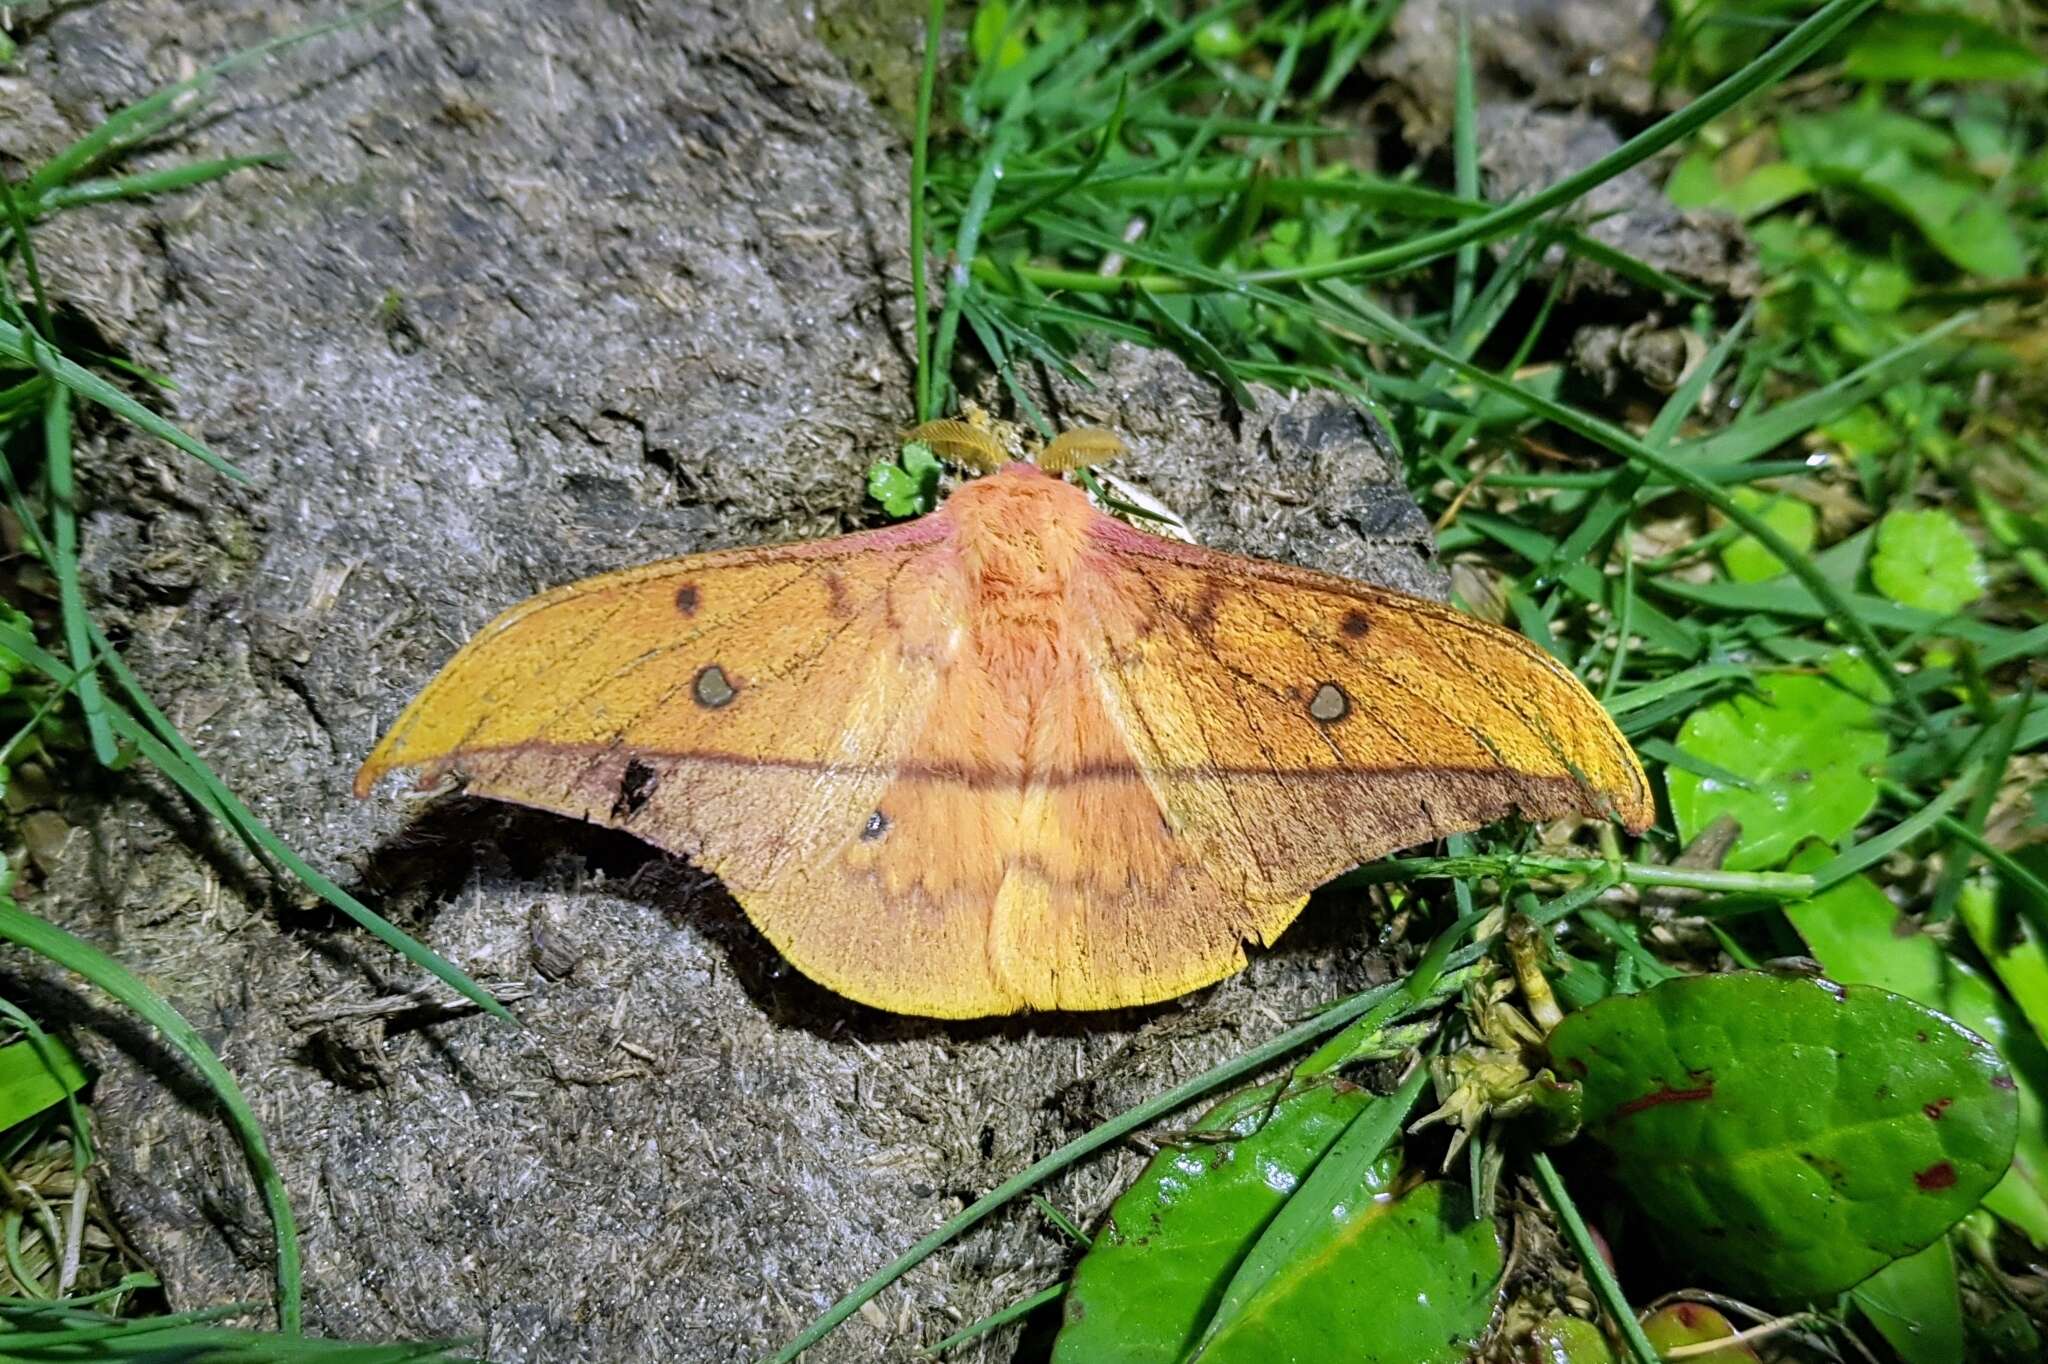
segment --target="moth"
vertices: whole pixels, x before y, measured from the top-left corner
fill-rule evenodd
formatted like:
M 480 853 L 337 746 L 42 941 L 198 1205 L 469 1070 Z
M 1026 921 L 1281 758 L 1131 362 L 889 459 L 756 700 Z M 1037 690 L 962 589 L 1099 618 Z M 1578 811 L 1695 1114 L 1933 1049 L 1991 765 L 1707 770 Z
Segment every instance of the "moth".
M 1608 816 L 1637 831 L 1654 817 L 1646 775 L 1608 716 L 1568 669 L 1519 636 L 1434 603 L 1340 577 L 1174 542 L 1109 516 L 1055 471 L 1099 461 L 1121 446 L 1105 431 L 1066 432 L 1030 462 L 1011 461 L 989 433 L 955 421 L 923 432 L 943 454 L 988 469 L 916 521 L 821 541 L 690 555 L 562 586 L 505 611 L 459 651 L 399 717 L 357 774 L 358 796 L 391 771 L 628 831 L 719 876 L 761 932 L 804 974 L 846 997 L 890 1011 L 940 1017 L 1115 1008 L 1174 997 L 1240 970 L 1247 944 L 1271 944 L 1321 883 L 1365 860 L 1506 817 Z

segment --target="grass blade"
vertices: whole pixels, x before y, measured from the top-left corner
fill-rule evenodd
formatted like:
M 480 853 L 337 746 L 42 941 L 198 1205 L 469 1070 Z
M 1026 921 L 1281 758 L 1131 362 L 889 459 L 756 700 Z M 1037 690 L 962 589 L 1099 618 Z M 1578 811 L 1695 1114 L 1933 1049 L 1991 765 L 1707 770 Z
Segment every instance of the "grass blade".
M 76 691 L 95 755 L 102 765 L 113 767 L 120 757 L 106 715 L 106 700 L 93 660 L 90 638 L 91 623 L 86 611 L 80 578 L 71 416 L 71 390 L 53 382 L 46 390 L 44 429 L 47 477 L 52 523 L 52 569 L 57 578 L 66 648 L 77 677 Z
M 491 1015 L 508 1022 L 516 1022 L 502 1004 L 457 967 L 383 918 L 308 864 L 245 806 L 190 746 L 155 705 L 140 682 L 95 626 L 93 637 L 102 661 L 144 717 L 141 721 L 118 705 L 110 705 L 106 714 L 116 734 L 135 743 L 144 755 L 206 812 L 238 835 L 259 856 L 274 859 L 361 927 Z M 15 654 L 54 682 L 70 686 L 75 673 L 20 631 L 0 623 L 0 648 Z
M 2011 707 L 2004 719 L 1990 730 L 1989 746 L 1978 787 L 1959 823 L 1980 837 L 2007 773 L 2020 727 L 2033 701 L 2035 690 L 2031 682 L 2022 691 L 2019 703 Z M 1928 922 L 1941 923 L 1951 917 L 1970 870 L 1970 858 L 1951 849 L 1945 861 L 1927 916 Z
M 1457 12 L 1456 32 L 1453 136 L 1454 182 L 1458 197 L 1469 200 L 1479 200 L 1479 174 L 1476 138 L 1476 98 L 1472 57 L 1469 10 L 1461 5 Z M 1467 242 L 1457 249 L 1451 307 L 1454 326 L 1461 325 L 1466 317 L 1476 282 L 1480 247 L 1477 242 Z
M 1863 615 L 1852 609 L 1842 593 L 1815 567 L 1811 557 L 1796 549 L 1755 513 L 1738 503 L 1725 488 L 1700 476 L 1665 453 L 1653 450 L 1622 428 L 1542 396 L 1449 353 L 1380 308 L 1360 300 L 1354 305 L 1366 311 L 1361 320 L 1414 352 L 1444 365 L 1481 387 L 1517 402 L 1529 411 L 1596 442 L 1649 469 L 1694 494 L 1750 535 L 1780 560 L 1850 640 L 1864 649 L 1871 660 L 1887 658 L 1887 651 Z M 1879 676 L 1904 712 L 1923 724 L 1928 717 L 1925 706 L 1896 668 L 1879 669 Z M 1968 317 L 1961 314 L 1927 333 L 1930 337 L 1960 326 Z
M 930 125 L 946 0 L 931 0 L 927 16 L 924 54 L 919 83 L 913 135 L 909 206 L 917 421 L 921 423 L 933 418 L 930 323 L 928 313 L 928 190 Z
M 132 424 L 176 446 L 229 478 L 246 485 L 250 480 L 243 473 L 189 435 L 153 413 L 98 376 L 58 354 L 41 352 L 27 333 L 11 323 L 0 321 L 0 354 L 13 359 L 25 367 L 38 368 L 80 396 L 102 405 Z
M 1116 103 L 1091 152 L 1067 177 L 1053 184 L 1022 204 L 994 212 L 988 218 L 985 231 L 992 234 L 1080 190 L 1100 168 L 1110 148 L 1118 143 L 1126 117 L 1128 86 L 1127 82 L 1119 84 Z
M 1689 463 L 1747 461 L 1780 446 L 1818 425 L 1831 421 L 1891 386 L 1903 364 L 1952 331 L 1952 326 L 1920 334 L 1825 385 L 1768 410 L 1753 419 L 1739 421 L 1699 439 L 1682 443 L 1674 452 Z
M 1773 85 L 1840 34 L 1877 0 L 1831 0 L 1756 60 L 1731 75 L 1680 110 L 1668 116 L 1582 170 L 1533 195 L 1465 223 L 1391 246 L 1323 263 L 1247 275 L 1248 280 L 1263 284 L 1301 283 L 1338 277 L 1368 277 L 1412 268 L 1454 252 L 1468 243 L 1482 244 L 1507 235 L 1552 210 L 1570 204 L 1584 194 L 1687 137 L 1753 95 Z
M 66 209 L 91 204 L 139 199 L 199 186 L 245 169 L 282 166 L 290 161 L 288 153 L 270 152 L 193 162 L 161 170 L 125 176 L 103 177 L 54 188 L 43 194 L 34 207 L 34 217 L 45 217 Z
M 385 4 L 344 16 L 333 21 L 288 33 L 235 53 L 184 80 L 162 88 L 111 115 L 47 161 L 28 177 L 25 186 L 32 200 L 113 156 L 160 133 L 191 109 L 204 102 L 208 89 L 223 75 L 256 62 L 275 51 L 334 32 L 365 24 L 398 7 L 402 0 L 388 0 Z
M 1547 1153 L 1538 1151 L 1530 1158 L 1539 1183 L 1548 1201 L 1613 1325 L 1622 1336 L 1637 1364 L 1659 1364 L 1660 1356 L 1645 1335 L 1614 1274 L 1586 1226 Z
M 279 1322 L 287 1334 L 297 1334 L 301 1325 L 301 1264 L 296 1228 L 288 1199 L 260 1126 L 234 1078 L 194 1028 L 164 1000 L 118 962 L 77 937 L 20 910 L 9 896 L 0 895 L 0 937 L 50 960 L 83 977 L 151 1024 L 194 1066 L 217 1097 L 242 1146 L 244 1155 L 270 1216 L 275 1237 Z
M 942 1339 L 921 1352 L 928 1357 L 935 1357 L 1019 1319 L 1060 1298 L 1066 1290 L 1066 1283 L 1060 1282 L 1049 1286 L 1023 1299 L 1018 1300 Z

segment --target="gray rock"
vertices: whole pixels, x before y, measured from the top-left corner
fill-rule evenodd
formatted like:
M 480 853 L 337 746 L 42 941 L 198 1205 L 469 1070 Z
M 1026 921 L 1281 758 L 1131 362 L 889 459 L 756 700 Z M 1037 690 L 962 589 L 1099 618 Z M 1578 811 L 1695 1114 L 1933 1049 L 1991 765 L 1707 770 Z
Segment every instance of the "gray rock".
M 1752 297 L 1761 286 L 1754 252 L 1737 220 L 1725 214 L 1677 209 L 1663 192 L 1661 179 L 1639 165 L 1603 183 L 1578 201 L 1572 214 L 1590 236 L 1676 278 L 1718 294 Z M 1579 111 L 1544 111 L 1514 101 L 1481 107 L 1476 124 L 1486 196 L 1499 204 L 1530 195 L 1594 163 L 1620 146 L 1622 139 L 1605 120 Z M 1625 297 L 1642 295 L 1643 288 L 1606 267 L 1568 259 L 1563 247 L 1554 245 L 1545 254 L 1546 269 L 1570 268 L 1569 292 L 1582 291 Z
M 225 779 L 288 841 L 482 981 L 520 993 L 518 1029 L 409 1003 L 418 975 L 301 892 L 272 882 L 157 779 L 135 774 L 73 839 L 38 905 L 154 982 L 219 1048 L 263 1120 L 301 1221 L 311 1328 L 339 1335 L 471 1336 L 493 1361 L 736 1360 L 757 1356 L 970 1199 L 1121 1103 L 1232 1055 L 1376 972 L 1360 896 L 1329 897 L 1244 975 L 1176 1003 L 1113 1015 L 944 1024 L 874 1014 L 815 988 L 781 963 L 713 882 L 628 840 L 506 807 L 351 800 L 351 773 L 402 703 L 494 611 L 548 584 L 681 551 L 835 532 L 869 521 L 861 477 L 909 418 L 903 145 L 795 11 L 779 7 L 425 0 L 370 29 L 337 35 L 235 78 L 218 118 L 145 162 L 284 145 L 293 163 L 159 203 L 72 213 L 40 235 L 51 283 L 113 347 L 178 379 L 168 413 L 250 474 L 245 487 L 99 418 L 86 447 L 90 589 L 138 671 Z M 1104 359 L 1096 391 L 1060 390 L 1064 412 L 1121 426 L 1136 448 L 1124 471 L 1180 510 L 1207 543 L 1333 567 L 1441 595 L 1423 525 L 1374 431 L 1329 399 L 1269 393 L 1246 415 L 1168 356 L 1119 350 Z M 268 1296 L 271 1243 L 239 1154 L 194 1081 L 143 1031 L 56 980 L 34 986 L 92 1045 L 113 1203 L 178 1307 Z M 118 0 L 62 11 L 32 32 L 0 110 L 0 150 L 27 159 L 191 66 L 327 13 L 311 5 Z M 1070 1250 L 1027 1206 L 999 1216 L 813 1353 L 819 1360 L 888 1360 L 1061 1274 Z M 1048 1190 L 1073 1215 L 1093 1218 L 1138 1159 L 1117 1150 Z
M 1461 11 L 1468 15 L 1475 89 L 1480 105 L 1515 100 L 1543 107 L 1585 107 L 1637 117 L 1656 112 L 1662 95 L 1653 77 L 1666 16 L 1662 0 L 1404 0 L 1385 40 L 1363 58 L 1367 69 L 1390 85 L 1387 94 L 1401 115 L 1405 138 L 1419 149 L 1434 150 L 1449 144 L 1455 107 L 1457 19 Z

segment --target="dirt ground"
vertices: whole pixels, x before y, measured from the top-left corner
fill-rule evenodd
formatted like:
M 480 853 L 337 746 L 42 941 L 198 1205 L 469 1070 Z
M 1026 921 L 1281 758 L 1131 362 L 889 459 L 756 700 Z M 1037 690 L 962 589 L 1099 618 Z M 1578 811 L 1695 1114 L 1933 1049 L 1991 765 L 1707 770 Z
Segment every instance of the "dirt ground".
M 102 420 L 85 449 L 89 591 L 165 707 L 225 778 L 287 840 L 481 980 L 520 991 L 518 1029 L 404 999 L 423 982 L 352 926 L 272 882 L 145 773 L 116 784 L 79 821 L 36 907 L 109 949 L 174 1001 L 225 1056 L 268 1130 L 305 1234 L 309 1326 L 334 1335 L 470 1336 L 493 1361 L 720 1361 L 755 1357 L 980 1192 L 1092 1123 L 1245 1047 L 1382 971 L 1360 902 L 1323 902 L 1243 976 L 1177 1003 L 1114 1015 L 943 1025 L 874 1014 L 821 991 L 784 967 L 712 882 L 625 839 L 494 806 L 351 800 L 348 779 L 385 723 L 467 634 L 511 601 L 576 576 L 703 547 L 826 534 L 867 522 L 862 475 L 909 418 L 903 140 L 798 9 L 767 5 L 421 0 L 367 29 L 333 36 L 238 76 L 195 136 L 141 160 L 285 147 L 292 162 L 157 204 L 72 213 L 40 234 L 44 274 L 97 343 L 176 377 L 164 410 L 251 475 L 245 488 Z M 1124 471 L 1185 515 L 1204 541 L 1440 593 L 1424 526 L 1371 432 L 1327 399 L 1267 395 L 1246 414 L 1167 356 L 1124 351 L 1096 357 L 1097 389 L 1056 394 L 1063 416 L 1118 426 L 1135 448 Z M 193 1081 L 108 1004 L 41 978 L 6 985 L 73 1022 L 103 1067 L 97 1105 L 117 1211 L 179 1308 L 269 1295 L 270 1239 L 237 1150 Z M 0 93 L 0 155 L 41 157 L 115 106 L 248 43 L 332 14 L 325 5 L 128 0 L 66 7 L 33 24 Z M 1058 1277 L 1068 1249 L 1028 1207 L 997 1217 L 813 1353 L 818 1360 L 885 1360 Z M 1086 1221 L 1140 1160 L 1116 1151 L 1048 1192 Z M 963 1357 L 1011 1359 L 1014 1335 Z

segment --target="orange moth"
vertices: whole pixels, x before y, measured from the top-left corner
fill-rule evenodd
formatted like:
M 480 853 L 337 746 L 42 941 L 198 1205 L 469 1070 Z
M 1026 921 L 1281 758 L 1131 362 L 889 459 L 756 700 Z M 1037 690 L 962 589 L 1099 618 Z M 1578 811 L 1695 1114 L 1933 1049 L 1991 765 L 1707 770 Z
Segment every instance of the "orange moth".
M 765 936 L 801 971 L 844 996 L 895 1012 L 947 1017 L 1130 1006 L 1175 996 L 1240 970 L 1246 942 L 1272 943 L 1320 883 L 1366 859 L 1505 817 L 1608 816 L 1639 830 L 1654 814 L 1645 776 L 1627 743 L 1570 671 L 1517 635 L 1424 600 L 1342 578 L 1172 542 L 1106 515 L 1053 470 L 1098 462 L 1121 447 L 1108 432 L 1080 431 L 959 487 L 934 513 L 894 527 L 815 542 L 691 555 L 566 585 L 507 610 L 464 647 L 401 715 L 357 774 L 358 796 L 391 770 L 626 830 L 719 875 Z M 962 463 L 998 465 L 1005 452 L 988 433 L 955 421 L 913 433 Z

